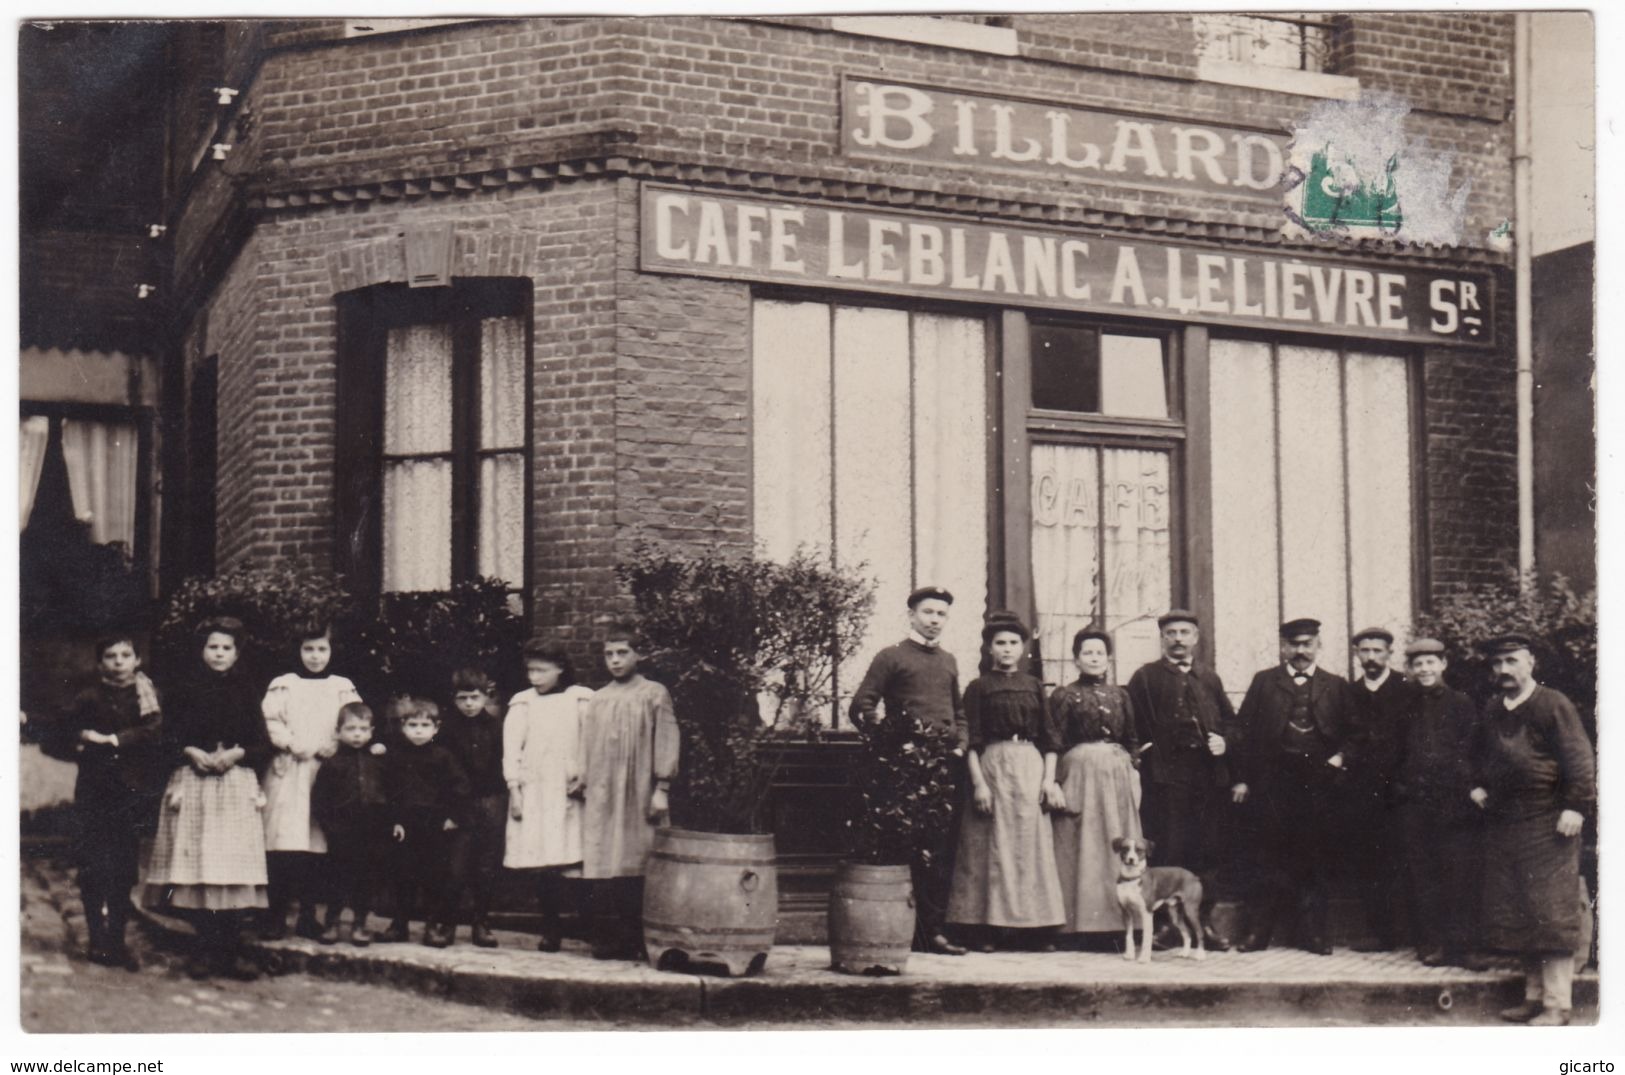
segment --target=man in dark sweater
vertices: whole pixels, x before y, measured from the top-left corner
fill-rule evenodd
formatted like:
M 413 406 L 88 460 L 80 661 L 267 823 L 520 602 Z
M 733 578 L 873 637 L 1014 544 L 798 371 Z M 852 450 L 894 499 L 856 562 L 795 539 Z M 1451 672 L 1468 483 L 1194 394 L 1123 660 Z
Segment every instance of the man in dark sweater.
M 1536 683 L 1529 637 L 1511 634 L 1483 643 L 1499 693 L 1487 703 L 1475 750 L 1475 785 L 1469 796 L 1486 814 L 1486 870 L 1483 894 L 1483 926 L 1486 948 L 1521 956 L 1525 974 L 1525 1003 L 1500 1013 L 1503 1019 L 1535 1025 L 1567 1025 L 1571 1019 L 1572 980 L 1580 932 L 1579 835 L 1596 805 L 1595 753 L 1575 708 L 1566 695 Z
M 457 892 L 466 892 L 470 903 L 473 945 L 492 948 L 498 944 L 488 925 L 487 918 L 503 857 L 509 797 L 502 767 L 503 743 L 503 718 L 492 711 L 495 687 L 488 675 L 477 668 L 463 668 L 453 674 L 454 703 L 459 715 L 447 725 L 441 737 L 469 778 L 471 795 L 468 805 L 468 823 L 450 834 L 450 873 L 454 904 Z
M 434 740 L 440 728 L 439 708 L 431 701 L 413 698 L 399 710 L 402 741 L 387 754 L 386 785 L 394 843 L 395 917 L 380 941 L 406 941 L 420 888 L 426 897 L 424 943 L 434 948 L 451 945 L 455 890 L 448 875 L 451 834 L 468 822 L 469 780 L 450 749 Z
M 1428 966 L 1454 965 L 1483 970 L 1487 962 L 1477 953 L 1479 896 L 1482 885 L 1482 820 L 1469 798 L 1473 775 L 1471 754 L 1480 718 L 1469 696 L 1444 684 L 1445 648 L 1439 640 L 1424 638 L 1414 641 L 1405 649 L 1414 689 L 1407 694 L 1408 707 L 1400 719 L 1391 793 L 1408 880 L 1418 958 Z
M 1257 672 L 1237 713 L 1241 744 L 1233 773 L 1232 797 L 1237 804 L 1247 804 L 1254 817 L 1252 833 L 1267 895 L 1252 902 L 1248 937 L 1238 946 L 1243 952 L 1268 948 L 1276 920 L 1296 908 L 1301 913 L 1299 947 L 1322 956 L 1332 953 L 1327 931 L 1328 873 L 1337 849 L 1329 828 L 1328 806 L 1336 792 L 1348 720 L 1348 681 L 1316 666 L 1320 650 L 1319 621 L 1305 617 L 1285 622 L 1280 629 L 1282 664 Z
M 1391 787 L 1403 718 L 1411 703 L 1415 688 L 1391 669 L 1393 634 L 1383 627 L 1368 627 L 1355 634 L 1351 643 L 1363 674 L 1350 688 L 1350 722 L 1344 744 L 1344 770 L 1347 775 L 1337 805 L 1346 858 L 1365 911 L 1370 937 L 1354 946 L 1357 951 L 1390 951 L 1400 946 L 1395 904 L 1399 890 L 1401 856 L 1391 809 Z
M 962 955 L 967 949 L 951 942 L 943 932 L 953 871 L 953 854 L 958 841 L 958 813 L 963 800 L 964 756 L 967 733 L 955 658 L 938 646 L 954 598 L 950 591 L 929 585 L 913 591 L 908 598 L 909 637 L 877 653 L 851 703 L 850 720 L 859 725 L 879 720 L 882 705 L 886 720 L 913 719 L 928 727 L 948 734 L 938 738 L 952 752 L 954 820 L 942 830 L 925 836 L 913 866 L 913 882 L 917 911 L 916 948 L 941 954 Z

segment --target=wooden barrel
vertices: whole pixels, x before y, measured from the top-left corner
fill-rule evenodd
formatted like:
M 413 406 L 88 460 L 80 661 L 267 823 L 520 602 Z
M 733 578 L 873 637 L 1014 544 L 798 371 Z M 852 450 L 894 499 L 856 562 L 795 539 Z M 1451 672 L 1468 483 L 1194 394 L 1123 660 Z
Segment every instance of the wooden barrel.
M 651 965 L 661 969 L 698 969 L 703 965 L 725 967 L 730 975 L 749 975 L 762 969 L 775 938 L 778 912 L 778 888 L 773 835 L 716 834 L 669 828 L 657 831 L 646 867 L 643 912 L 645 946 Z
M 839 865 L 829 902 L 828 931 L 832 968 L 850 973 L 872 975 L 901 974 L 907 965 L 917 920 L 909 867 L 905 866 L 881 866 L 844 862 Z

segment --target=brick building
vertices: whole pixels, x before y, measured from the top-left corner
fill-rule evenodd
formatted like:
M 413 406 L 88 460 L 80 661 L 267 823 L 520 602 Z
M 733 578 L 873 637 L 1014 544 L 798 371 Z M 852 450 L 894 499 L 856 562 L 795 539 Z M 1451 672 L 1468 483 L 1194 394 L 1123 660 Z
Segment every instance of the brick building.
M 871 650 L 901 632 L 902 595 L 929 580 L 960 594 L 948 645 L 972 666 L 982 611 L 1007 606 L 1037 619 L 1046 680 L 1065 674 L 1071 630 L 1098 619 L 1116 633 L 1120 677 L 1155 650 L 1155 614 L 1182 603 L 1202 614 L 1207 655 L 1234 689 L 1274 656 L 1281 615 L 1318 615 L 1334 669 L 1352 631 L 1374 621 L 1402 630 L 1436 596 L 1502 578 L 1518 551 L 1511 259 L 1490 235 L 1513 215 L 1511 14 L 1397 13 L 1303 19 L 1188 14 L 288 21 L 174 24 L 161 29 L 165 127 L 161 235 L 135 243 L 161 272 L 158 322 L 128 329 L 163 367 L 161 452 L 163 512 L 151 529 L 165 587 L 188 572 L 293 555 L 335 567 L 362 589 L 436 589 L 474 573 L 506 578 L 534 626 L 589 649 L 596 619 L 618 601 L 612 567 L 638 538 L 784 552 L 808 542 L 868 568 L 880 586 Z M 1308 219 L 1317 138 L 1397 101 L 1403 114 L 1392 201 L 1342 239 L 1283 234 L 1286 201 Z M 1410 179 L 1432 168 L 1458 200 L 1447 244 L 1406 241 L 1431 209 Z

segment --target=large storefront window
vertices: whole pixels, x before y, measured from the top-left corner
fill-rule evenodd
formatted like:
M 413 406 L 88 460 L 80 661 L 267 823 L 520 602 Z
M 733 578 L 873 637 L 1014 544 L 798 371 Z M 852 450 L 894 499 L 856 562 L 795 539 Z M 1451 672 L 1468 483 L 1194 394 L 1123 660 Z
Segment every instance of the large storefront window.
M 353 454 L 340 450 L 341 488 L 355 495 L 340 498 L 341 538 L 358 577 L 373 579 L 384 592 L 441 590 L 472 576 L 495 577 L 510 585 L 517 606 L 525 586 L 527 516 L 529 296 L 521 281 L 463 282 L 449 289 L 374 288 L 345 298 L 339 412 L 348 423 Z M 377 427 L 368 428 L 367 415 L 376 415 Z
M 1275 626 L 1283 617 L 1312 616 L 1322 621 L 1324 665 L 1340 674 L 1347 671 L 1348 638 L 1361 627 L 1377 623 L 1401 634 L 1412 616 L 1414 584 L 1413 547 L 1414 523 L 1410 369 L 1401 355 L 1222 339 L 1211 345 L 1212 525 L 1216 665 L 1228 684 L 1242 684 L 1253 671 L 1278 660 Z
M 957 597 L 943 645 L 958 658 L 966 680 L 974 673 L 988 577 L 987 378 L 985 323 L 979 318 L 809 302 L 756 301 L 753 322 L 754 533 L 767 556 L 783 559 L 801 545 L 825 550 L 837 564 L 859 567 L 877 583 L 875 613 L 865 645 L 836 675 L 844 706 L 875 652 L 902 636 L 906 594 L 926 581 L 948 587 Z

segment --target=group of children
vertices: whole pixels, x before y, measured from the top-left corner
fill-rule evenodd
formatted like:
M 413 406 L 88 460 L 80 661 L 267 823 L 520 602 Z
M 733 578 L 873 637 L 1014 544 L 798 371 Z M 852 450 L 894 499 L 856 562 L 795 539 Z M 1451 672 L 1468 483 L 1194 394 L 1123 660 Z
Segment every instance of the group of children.
M 639 674 L 638 638 L 625 626 L 607 631 L 603 650 L 611 682 L 597 693 L 575 683 L 567 652 L 540 638 L 527 643 L 522 654 L 530 688 L 514 696 L 503 715 L 491 677 L 483 669 L 461 668 L 448 685 L 457 716 L 445 721 L 436 702 L 415 696 L 392 699 L 379 720 L 348 678 L 330 673 L 333 639 L 325 624 L 300 630 L 296 666 L 261 690 L 238 666 L 245 629 L 239 620 L 218 617 L 199 626 L 199 663 L 160 700 L 128 635 L 109 636 L 97 643 L 99 682 L 79 694 L 58 728 L 59 742 L 80 764 L 75 793 L 79 871 L 93 961 L 138 969 L 124 939 L 132 891 L 140 880 L 143 904 L 191 916 L 199 942 L 188 973 L 250 977 L 256 972 L 237 951 L 245 917 L 259 915 L 262 937 L 283 938 L 291 906 L 299 906 L 293 932 L 329 945 L 341 939 L 343 910 L 351 910 L 350 943 L 408 941 L 410 922 L 421 909 L 427 946 L 451 945 L 461 903 L 469 903 L 474 945 L 496 946 L 487 917 L 501 868 L 535 873 L 543 918 L 540 950 L 559 950 L 566 876 L 595 885 L 581 905 L 597 917 L 592 954 L 600 958 L 638 957 L 641 874 L 656 824 L 663 823 L 680 740 L 668 692 Z M 143 873 L 138 866 L 140 838 L 154 808 L 140 756 L 155 749 L 169 778 L 158 802 L 156 836 Z M 391 922 L 381 934 L 368 929 L 384 887 L 391 889 Z

